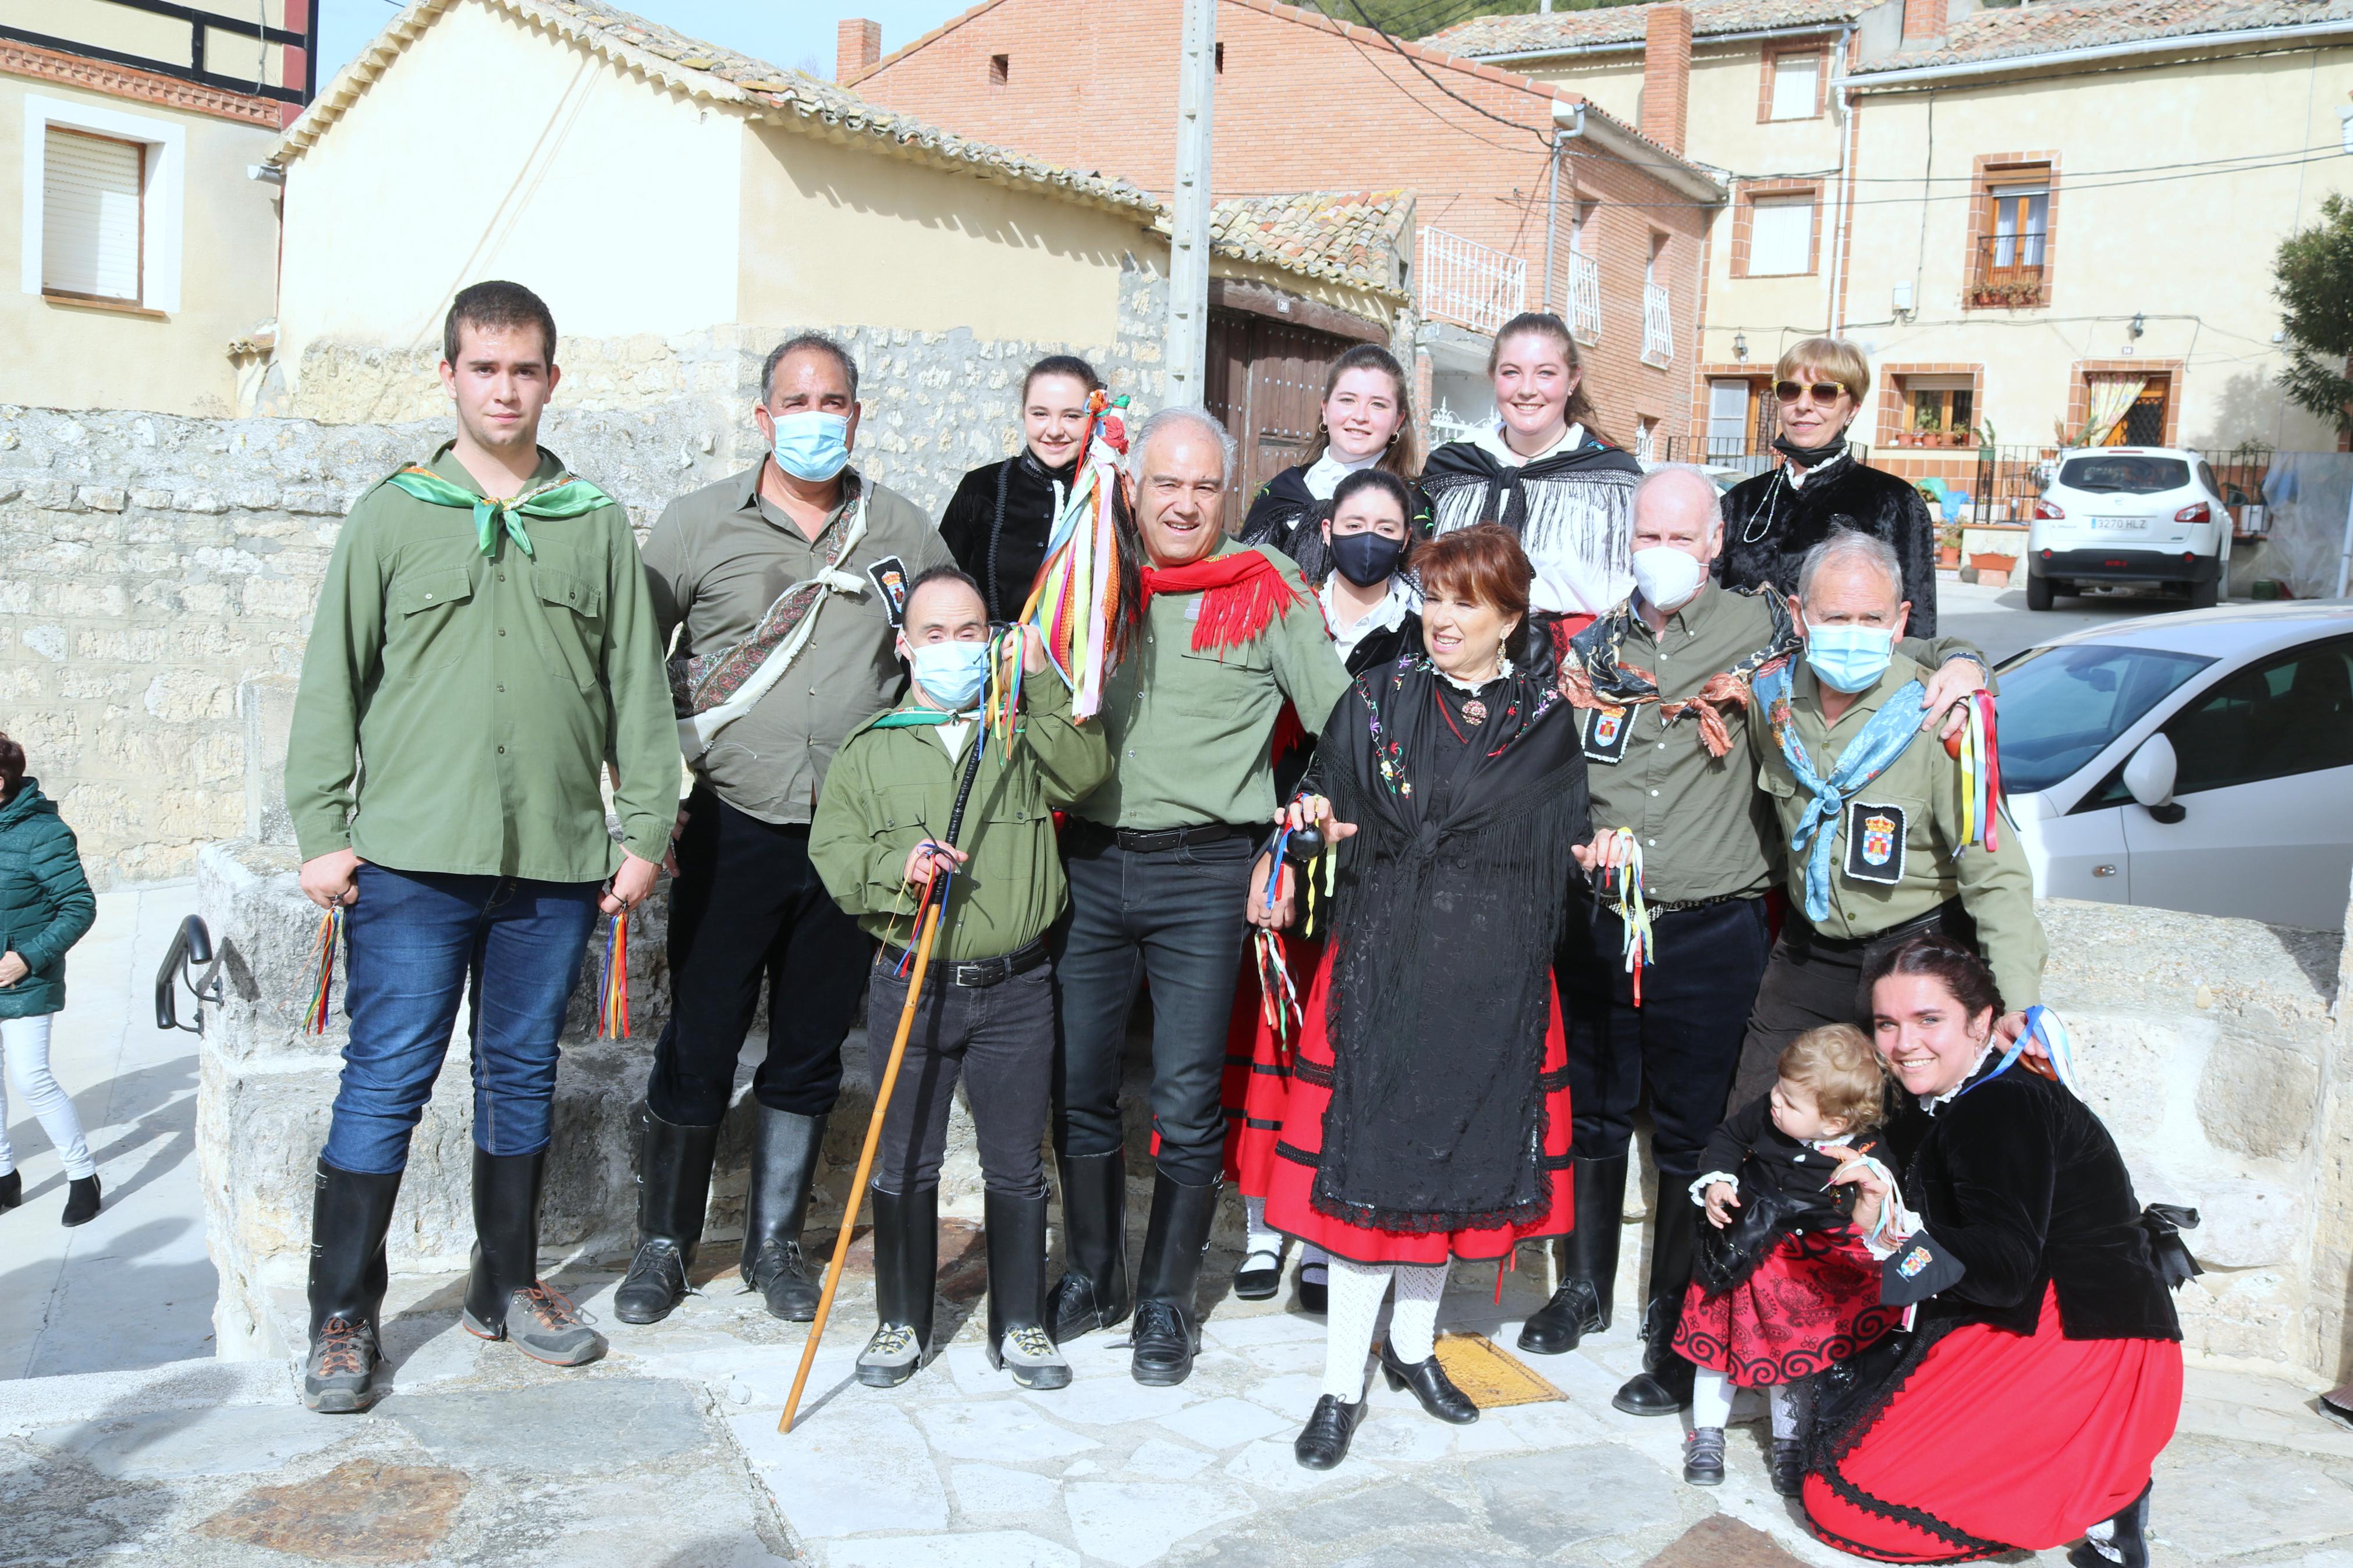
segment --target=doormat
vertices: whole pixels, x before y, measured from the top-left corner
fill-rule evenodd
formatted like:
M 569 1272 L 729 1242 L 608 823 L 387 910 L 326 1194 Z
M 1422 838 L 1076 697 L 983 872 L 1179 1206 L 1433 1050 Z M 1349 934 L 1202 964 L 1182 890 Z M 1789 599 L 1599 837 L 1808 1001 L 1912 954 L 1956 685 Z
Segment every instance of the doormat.
M 1525 1363 L 1484 1335 L 1473 1332 L 1447 1332 L 1437 1337 L 1436 1354 L 1450 1380 L 1482 1410 L 1565 1400 L 1567 1396 Z

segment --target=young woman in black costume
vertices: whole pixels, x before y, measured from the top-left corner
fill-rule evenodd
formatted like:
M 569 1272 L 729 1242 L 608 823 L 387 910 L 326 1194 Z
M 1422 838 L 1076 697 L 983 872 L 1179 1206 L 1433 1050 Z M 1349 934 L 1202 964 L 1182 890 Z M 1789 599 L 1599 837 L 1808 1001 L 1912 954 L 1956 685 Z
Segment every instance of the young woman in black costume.
M 1421 464 L 1421 448 L 1414 420 L 1409 380 L 1395 357 L 1377 344 L 1360 344 L 1343 353 L 1328 373 L 1317 440 L 1304 463 L 1284 469 L 1259 489 L 1237 537 L 1244 544 L 1268 544 L 1291 557 L 1310 584 L 1322 584 L 1334 569 L 1325 525 L 1333 514 L 1336 486 L 1351 474 L 1374 468 L 1389 473 L 1409 487 Z M 1419 532 L 1426 509 L 1419 497 L 1409 495 L 1408 519 Z
M 1086 426 L 1088 396 L 1103 385 L 1087 361 L 1070 355 L 1051 355 L 1038 362 L 1025 374 L 1021 397 L 1023 447 L 1012 457 L 973 468 L 965 474 L 940 521 L 940 534 L 959 566 L 981 584 L 992 622 L 1017 620 L 1042 563 L 1054 521 L 1056 486 L 1068 496 Z

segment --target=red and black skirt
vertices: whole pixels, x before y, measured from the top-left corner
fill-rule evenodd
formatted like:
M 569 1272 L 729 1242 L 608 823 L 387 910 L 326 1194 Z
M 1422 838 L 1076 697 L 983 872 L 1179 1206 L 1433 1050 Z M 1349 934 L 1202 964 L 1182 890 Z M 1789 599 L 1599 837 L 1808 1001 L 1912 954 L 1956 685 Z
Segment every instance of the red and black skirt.
M 1689 1289 L 1673 1343 L 1674 1351 L 1701 1368 L 1725 1374 L 1736 1385 L 1746 1387 L 1793 1383 L 1860 1352 L 1887 1334 L 1902 1319 L 1902 1310 L 1880 1306 L 1880 1268 L 1852 1226 L 1785 1237 L 1770 1249 L 1747 1279 L 1729 1290 L 1712 1294 L 1694 1282 Z
M 2183 1365 L 2179 1342 L 2155 1339 L 2069 1339 L 2064 1337 L 2055 1296 L 2047 1288 L 2035 1332 L 2030 1336 L 1980 1323 L 1956 1327 L 1930 1344 L 1857 1427 L 1823 1447 L 1802 1496 L 1810 1527 L 1822 1542 L 1843 1552 L 1894 1563 L 1963 1563 L 2016 1550 L 2042 1551 L 2074 1540 L 2129 1505 L 2148 1484 L 2154 1460 L 2174 1434 L 2182 1398 Z
M 1295 1016 L 1290 1021 L 1286 1039 L 1267 1018 L 1254 944 L 1248 945 L 1230 1016 L 1221 1099 L 1227 1125 L 1223 1173 L 1245 1197 L 1264 1198 L 1270 1194 L 1276 1153 L 1302 1026 Z M 1303 996 L 1320 966 L 1323 945 L 1321 939 L 1286 941 L 1286 960 L 1294 988 Z
M 1573 1226 L 1570 1100 L 1566 1070 L 1566 1042 L 1556 988 L 1547 984 L 1549 1012 L 1539 1079 L 1529 1090 L 1541 1096 L 1542 1173 L 1547 1205 L 1543 1215 L 1516 1224 L 1473 1229 L 1407 1233 L 1355 1226 L 1316 1210 L 1310 1200 L 1323 1142 L 1335 1057 L 1326 1032 L 1328 958 L 1318 954 L 1312 989 L 1304 999 L 1305 1024 L 1300 1031 L 1271 1161 L 1266 1220 L 1275 1229 L 1351 1262 L 1435 1266 L 1453 1258 L 1474 1262 L 1508 1258 L 1519 1240 L 1567 1235 Z

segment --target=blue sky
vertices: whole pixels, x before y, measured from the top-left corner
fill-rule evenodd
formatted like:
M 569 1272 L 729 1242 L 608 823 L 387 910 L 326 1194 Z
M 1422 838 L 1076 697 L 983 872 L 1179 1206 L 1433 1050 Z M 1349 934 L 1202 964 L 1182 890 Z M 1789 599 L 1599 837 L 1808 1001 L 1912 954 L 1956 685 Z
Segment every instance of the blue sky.
M 836 26 L 844 17 L 866 17 L 881 23 L 884 52 L 897 48 L 968 7 L 971 0 L 629 0 L 622 8 L 685 33 L 789 68 L 812 68 L 829 79 L 836 56 Z M 322 5 L 320 78 L 322 86 L 396 15 L 405 0 L 324 0 Z

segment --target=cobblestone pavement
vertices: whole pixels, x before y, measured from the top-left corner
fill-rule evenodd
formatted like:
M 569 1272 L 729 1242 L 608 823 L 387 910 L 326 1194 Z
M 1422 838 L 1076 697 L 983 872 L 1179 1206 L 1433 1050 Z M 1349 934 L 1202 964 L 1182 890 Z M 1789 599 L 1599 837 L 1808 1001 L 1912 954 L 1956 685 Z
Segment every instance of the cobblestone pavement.
M 1736 1426 L 1727 1485 L 1703 1491 L 1678 1481 L 1680 1423 L 1620 1415 L 1607 1398 L 1634 1360 L 1625 1325 L 1566 1358 L 1527 1358 L 1566 1398 L 1486 1413 L 1473 1426 L 1442 1426 L 1377 1383 L 1350 1460 L 1324 1476 L 1296 1467 L 1288 1443 L 1318 1392 L 1323 1326 L 1288 1303 L 1217 1303 L 1195 1377 L 1175 1390 L 1134 1384 L 1113 1331 L 1071 1346 L 1077 1381 L 1065 1392 L 1018 1394 L 980 1351 L 978 1237 L 951 1221 L 943 1238 L 942 1352 L 902 1390 L 869 1391 L 849 1375 L 872 1316 L 860 1243 L 794 1435 L 775 1431 L 805 1331 L 765 1317 L 719 1248 L 696 1269 L 704 1292 L 650 1329 L 606 1322 L 616 1353 L 586 1373 L 559 1373 L 459 1330 L 455 1279 L 396 1283 L 386 1334 L 398 1391 L 368 1416 L 330 1419 L 301 1412 L 281 1363 L 191 1362 L 140 1372 L 0 1382 L 0 1564 L 237 1563 L 613 1564 L 615 1568 L 751 1568 L 786 1559 L 840 1568 L 1201 1565 L 1657 1564 L 1661 1568 L 1741 1568 L 1851 1563 L 1812 1542 L 1766 1482 L 1761 1424 Z M 2201 1370 L 2158 1480 L 2158 1563 L 2353 1568 L 2353 1435 L 2314 1414 L 2309 1392 L 2273 1379 Z M 1507 1277 L 1501 1308 L 1485 1268 L 1456 1281 L 1441 1325 L 1511 1340 L 1518 1316 L 1540 1300 L 1534 1272 Z M 559 1270 L 554 1279 L 594 1310 L 609 1303 L 610 1271 Z M 1231 1258 L 1214 1255 L 1205 1294 L 1222 1291 Z

